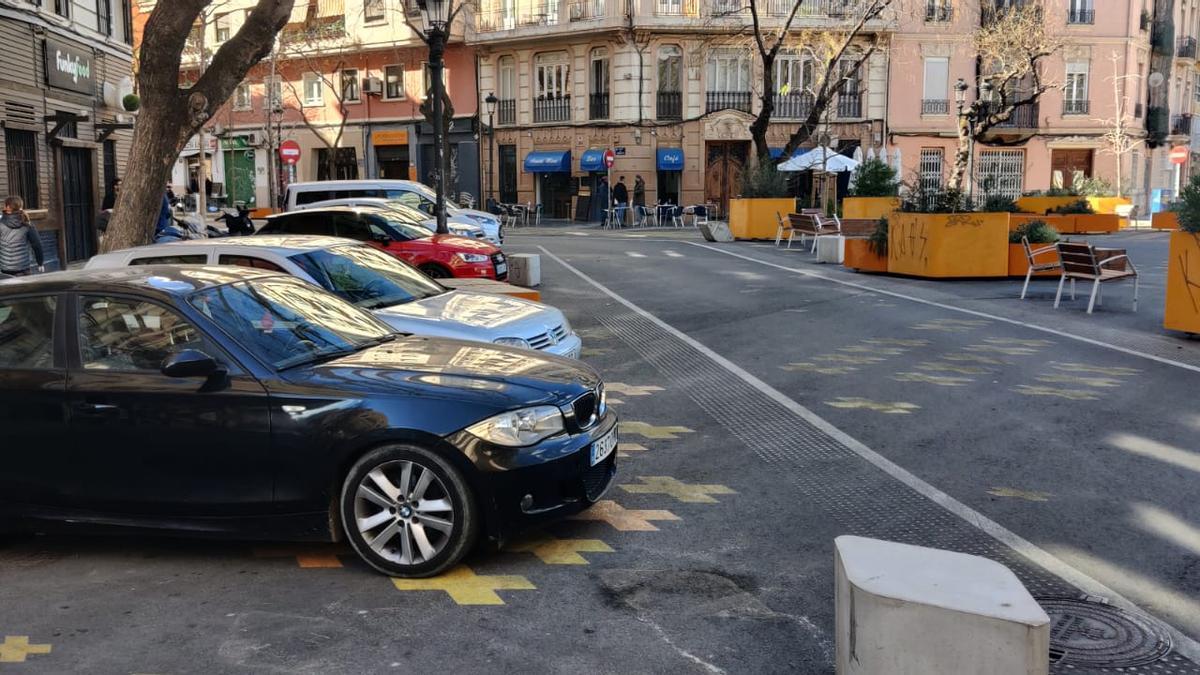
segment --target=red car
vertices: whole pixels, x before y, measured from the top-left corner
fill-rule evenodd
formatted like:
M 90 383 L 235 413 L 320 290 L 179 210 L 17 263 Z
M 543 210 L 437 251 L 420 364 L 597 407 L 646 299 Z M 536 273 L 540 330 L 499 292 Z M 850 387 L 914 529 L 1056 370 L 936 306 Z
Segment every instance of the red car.
M 508 274 L 507 261 L 500 249 L 486 242 L 452 235 L 438 235 L 422 226 L 405 221 L 385 210 L 356 207 L 331 207 L 288 212 L 268 217 L 266 224 L 256 234 L 289 234 L 335 236 L 366 242 L 415 266 L 432 278 L 482 278 L 505 280 Z

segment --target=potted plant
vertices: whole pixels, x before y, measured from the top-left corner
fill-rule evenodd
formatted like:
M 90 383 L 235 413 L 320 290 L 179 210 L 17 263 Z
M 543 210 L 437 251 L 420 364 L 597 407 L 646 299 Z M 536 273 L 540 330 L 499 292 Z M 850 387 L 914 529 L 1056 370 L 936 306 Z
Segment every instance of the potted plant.
M 1044 248 L 1057 242 L 1059 238 L 1059 233 L 1043 220 L 1033 220 L 1018 226 L 1009 233 L 1009 267 L 1008 272 L 1009 276 L 1024 277 L 1028 270 L 1029 264 L 1022 239 L 1026 237 L 1032 250 Z M 1047 252 L 1038 257 L 1038 263 L 1052 261 L 1056 253 Z M 1034 276 L 1060 276 L 1058 271 L 1042 271 Z
M 879 272 L 888 272 L 888 260 L 889 222 L 887 217 L 878 219 L 874 231 L 866 237 L 848 237 L 845 242 L 844 266 L 858 271 Z
M 140 98 L 137 94 L 129 93 L 122 98 L 122 105 L 125 110 L 129 112 L 137 112 L 141 107 Z
M 789 195 L 786 175 L 778 171 L 775 164 L 768 162 L 761 162 L 748 165 L 743 172 L 739 198 L 729 199 L 729 227 L 735 239 L 774 239 L 778 226 L 777 213 L 786 217 L 795 210 L 795 199 Z
M 1170 236 L 1166 299 L 1164 317 L 1164 328 L 1191 333 L 1200 333 L 1200 176 L 1193 176 L 1188 184 L 1181 192 L 1176 211 L 1180 229 L 1172 232 Z
M 843 201 L 842 206 L 843 216 L 847 219 L 881 219 L 899 208 L 900 202 L 898 196 L 899 184 L 895 170 L 885 162 L 875 159 L 870 159 L 861 163 L 856 173 L 848 195 Z
M 898 212 L 889 219 L 888 272 L 919 277 L 934 278 L 1005 277 L 1008 272 L 1008 239 L 1010 212 L 974 212 L 967 208 L 967 199 L 959 192 L 926 188 L 917 181 L 909 189 Z

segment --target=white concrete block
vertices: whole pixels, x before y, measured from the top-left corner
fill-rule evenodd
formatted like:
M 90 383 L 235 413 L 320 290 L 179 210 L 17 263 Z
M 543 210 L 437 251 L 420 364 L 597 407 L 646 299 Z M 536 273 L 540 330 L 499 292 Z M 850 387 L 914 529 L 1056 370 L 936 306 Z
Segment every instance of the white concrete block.
M 823 236 L 817 238 L 817 256 L 818 262 L 836 264 L 842 264 L 844 259 L 845 243 L 845 239 L 840 235 L 833 236 Z
M 853 536 L 839 536 L 835 541 L 836 661 L 838 675 L 1045 675 L 1049 669 L 1049 618 L 1008 567 L 991 560 L 976 556 Z
M 536 254 L 514 254 L 507 256 L 509 270 L 508 283 L 519 286 L 528 287 L 534 287 L 539 286 L 541 281 L 540 268 L 540 256 Z

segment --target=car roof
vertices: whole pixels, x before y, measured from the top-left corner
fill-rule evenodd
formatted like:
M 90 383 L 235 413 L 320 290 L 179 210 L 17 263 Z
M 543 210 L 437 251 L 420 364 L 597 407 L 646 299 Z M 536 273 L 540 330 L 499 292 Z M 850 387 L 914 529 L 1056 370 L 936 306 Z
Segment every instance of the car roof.
M 131 290 L 149 291 L 158 295 L 181 296 L 205 289 L 246 280 L 280 275 L 276 272 L 235 266 L 198 266 L 148 265 L 115 268 L 87 269 L 48 273 L 0 281 L 0 294 L 22 294 L 32 292 L 55 293 L 73 291 L 102 292 L 115 292 Z
M 374 212 L 378 210 L 376 207 L 358 206 L 329 206 L 325 207 L 304 209 L 299 209 L 268 215 L 267 220 L 300 214 L 329 213 L 360 213 L 366 211 Z
M 218 251 L 226 250 L 269 251 L 285 257 L 298 253 L 327 248 L 335 246 L 362 245 L 361 242 L 350 239 L 318 235 L 278 234 L 267 234 L 248 237 L 224 237 L 209 239 L 200 239 L 147 245 L 119 251 L 106 255 L 141 257 L 148 255 L 186 255 L 189 249 L 211 248 Z
M 422 184 L 415 181 L 399 179 L 351 179 L 349 180 L 335 180 L 321 181 L 295 182 L 288 185 L 288 190 L 312 189 L 348 187 L 360 185 L 407 185 Z

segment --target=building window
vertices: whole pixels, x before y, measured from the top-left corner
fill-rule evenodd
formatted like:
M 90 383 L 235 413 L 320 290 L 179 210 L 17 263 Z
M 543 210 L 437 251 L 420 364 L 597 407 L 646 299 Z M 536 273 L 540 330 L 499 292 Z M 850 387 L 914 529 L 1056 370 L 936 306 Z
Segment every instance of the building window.
M 215 16 L 214 24 L 215 26 L 215 41 L 219 44 L 228 40 L 231 35 L 231 25 L 232 21 L 231 14 L 227 13 L 222 13 Z
M 330 150 L 326 148 L 319 148 L 317 152 L 318 170 L 317 181 L 334 180 L 354 180 L 358 178 L 358 168 L 356 156 L 356 149 L 352 147 L 338 148 L 334 159 L 333 173 L 331 175 L 329 163 Z
M 246 111 L 252 109 L 252 103 L 251 88 L 249 83 L 242 82 L 235 88 L 233 104 L 233 110 Z
M 73 0 L 53 0 L 54 8 L 55 13 L 62 17 L 69 18 L 70 16 L 70 8 Z
M 359 71 L 356 69 L 345 69 L 341 71 L 341 90 L 343 103 L 359 103 L 361 100 L 361 96 L 359 78 Z
M 1067 22 L 1070 24 L 1093 24 L 1095 16 L 1093 5 L 1093 0 L 1069 0 L 1069 4 Z
M 107 192 L 112 190 L 114 182 L 119 179 L 116 147 L 116 143 L 113 139 L 108 139 L 103 142 L 102 149 L 102 157 L 104 182 L 102 186 L 103 191 Z
M 1088 73 L 1089 65 L 1087 61 L 1069 61 L 1066 65 L 1066 79 L 1064 89 L 1064 115 L 1081 115 L 1089 113 L 1088 87 Z
M 279 76 L 265 78 L 264 82 L 268 104 L 272 110 L 279 111 L 282 107 L 282 82 Z
M 132 9 L 131 0 L 120 0 L 121 13 L 123 32 L 123 40 L 126 44 L 133 45 L 132 13 Z
M 949 115 L 949 59 L 945 57 L 931 57 L 924 60 L 924 90 L 921 113 L 925 115 Z
M 386 11 L 385 0 L 364 0 L 364 21 L 368 23 L 385 21 L 386 17 Z
M 1200 73 L 1196 73 L 1194 76 L 1193 91 L 1194 97 L 1197 102 L 1200 102 Z
M 515 59 L 511 56 L 502 56 L 498 61 L 498 102 L 497 111 L 498 117 L 497 124 L 514 124 L 516 120 L 516 84 Z
M 6 158 L 9 194 L 21 196 L 27 209 L 40 208 L 39 190 L 38 190 L 36 132 L 5 128 Z
M 712 50 L 707 62 L 707 89 L 711 92 L 749 92 L 750 86 L 750 62 L 744 50 L 726 49 Z
M 540 54 L 535 57 L 535 97 L 540 98 L 559 98 L 569 95 L 569 69 L 568 56 L 564 51 L 550 54 Z
M 656 115 L 659 120 L 675 120 L 682 119 L 681 66 L 681 49 L 674 45 L 667 45 L 660 48 L 658 52 L 657 69 L 658 83 Z
M 77 121 L 72 120 L 62 125 L 62 126 L 57 136 L 60 138 L 78 139 L 78 126 Z M 60 116 L 73 116 L 73 113 L 59 110 L 54 113 Z
M 422 66 L 423 85 L 422 89 L 424 97 L 428 97 L 432 88 L 432 69 L 429 63 L 425 62 Z M 443 66 L 442 75 L 442 80 L 445 90 L 448 91 L 448 76 L 449 68 Z
M 590 64 L 589 77 L 589 119 L 601 120 L 609 118 L 609 60 L 607 50 L 603 48 L 592 49 Z
M 982 150 L 976 170 L 976 185 L 981 195 L 989 196 L 996 195 L 1016 199 L 1020 197 L 1023 191 L 1024 159 L 1024 150 Z
M 405 93 L 403 83 L 404 73 L 402 65 L 389 65 L 384 67 L 384 77 L 385 83 L 384 100 L 396 100 L 405 98 Z
M 97 23 L 98 31 L 105 35 L 111 36 L 113 31 L 113 27 L 111 7 L 111 0 L 96 0 Z
M 936 192 L 942 189 L 943 183 L 944 150 L 940 148 L 923 148 L 920 153 L 919 174 L 922 189 L 927 192 Z
M 319 74 L 315 73 L 305 73 L 302 80 L 303 94 L 303 106 L 319 106 L 323 104 L 323 83 Z
M 775 114 L 782 119 L 805 119 L 811 113 L 814 97 L 810 89 L 813 82 L 813 60 L 795 52 L 781 52 L 775 62 L 774 84 L 776 92 L 775 102 Z

